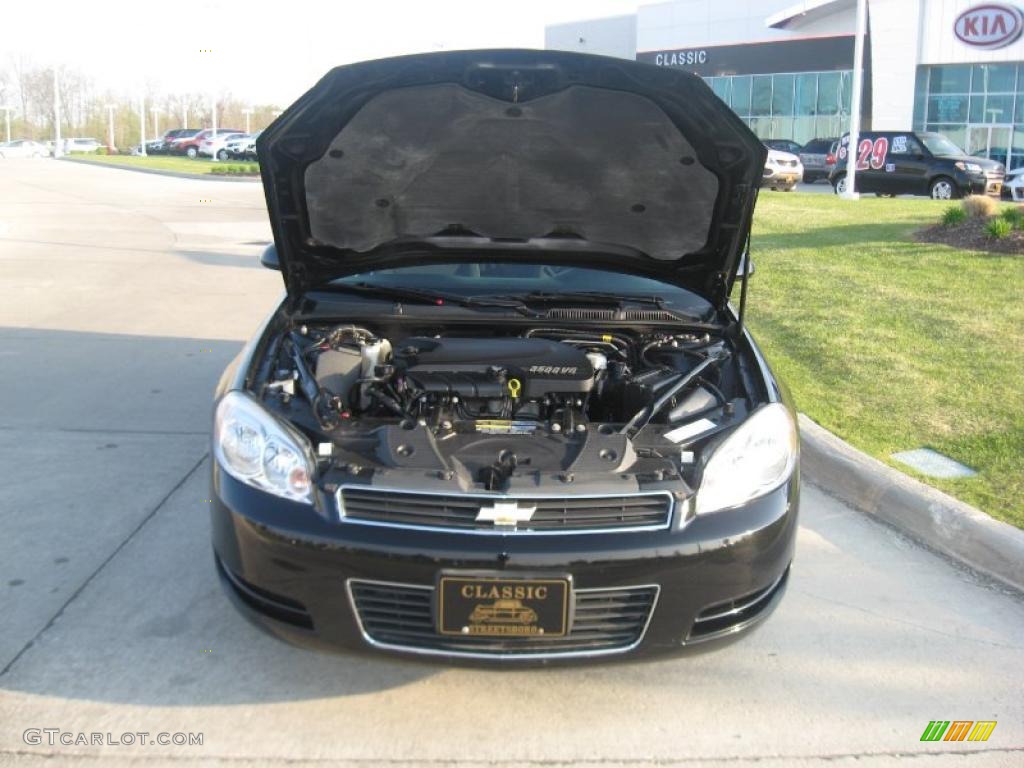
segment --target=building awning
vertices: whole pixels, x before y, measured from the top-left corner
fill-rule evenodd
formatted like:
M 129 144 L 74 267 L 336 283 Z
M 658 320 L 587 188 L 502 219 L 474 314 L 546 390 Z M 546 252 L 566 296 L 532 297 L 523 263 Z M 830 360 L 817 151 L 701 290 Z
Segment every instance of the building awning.
M 770 28 L 785 29 L 795 29 L 856 5 L 856 0 L 802 0 L 766 18 L 765 25 Z

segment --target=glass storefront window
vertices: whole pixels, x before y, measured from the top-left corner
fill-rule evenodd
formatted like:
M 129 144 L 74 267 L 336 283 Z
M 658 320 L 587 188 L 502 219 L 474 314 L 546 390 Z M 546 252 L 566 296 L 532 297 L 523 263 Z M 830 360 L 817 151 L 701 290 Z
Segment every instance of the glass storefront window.
M 840 111 L 845 114 L 849 114 L 851 110 L 852 98 L 852 72 L 840 72 Z
M 703 78 L 713 91 L 761 138 L 784 138 L 803 144 L 814 138 L 836 138 L 846 129 L 850 111 L 850 85 L 853 74 L 848 71 L 785 73 L 766 75 L 719 76 Z
M 773 75 L 772 89 L 771 112 L 773 116 L 792 116 L 794 113 L 794 75 Z
M 1016 84 L 1016 66 L 1012 64 L 986 64 L 984 65 L 974 65 L 973 70 L 971 92 L 1013 92 Z
M 967 65 L 959 66 L 942 66 L 932 67 L 929 89 L 931 93 L 966 93 L 970 92 L 971 67 Z
M 984 94 L 975 94 L 970 97 L 970 102 L 968 114 L 968 122 L 973 123 L 979 123 L 984 122 L 985 108 L 985 98 Z
M 990 123 L 1011 123 L 1013 120 L 1013 95 L 1009 94 L 1004 95 L 1000 94 L 994 95 L 991 94 L 986 97 L 985 108 L 985 118 L 983 122 Z
M 793 121 L 793 131 L 791 137 L 795 141 L 803 145 L 812 139 L 820 137 L 816 130 L 814 117 L 796 117 Z
M 727 104 L 730 102 L 730 91 L 731 79 L 727 77 L 718 77 L 714 78 L 710 78 L 711 82 L 711 86 L 717 96 Z
M 1024 166 L 1024 62 L 990 64 L 922 66 L 918 68 L 915 91 L 914 129 L 939 131 L 971 154 L 993 158 L 1014 168 Z
M 799 74 L 796 77 L 794 114 L 801 116 L 814 115 L 816 111 L 818 77 L 818 73 Z
M 928 97 L 927 120 L 931 122 L 954 123 L 967 122 L 968 112 L 968 97 L 964 95 L 940 95 Z
M 772 75 L 758 75 L 753 77 L 751 97 L 751 109 L 750 114 L 753 116 L 771 116 L 772 92 Z
M 819 74 L 818 84 L 817 115 L 833 115 L 839 113 L 841 76 L 839 72 L 829 72 Z
M 913 117 L 914 125 L 923 124 L 925 118 L 926 98 L 928 90 L 928 85 L 929 69 L 926 67 L 918 67 L 915 79 L 915 91 Z
M 751 80 L 751 76 L 739 76 L 730 78 L 732 82 L 732 88 L 731 107 L 736 114 L 744 117 L 750 115 L 750 100 Z

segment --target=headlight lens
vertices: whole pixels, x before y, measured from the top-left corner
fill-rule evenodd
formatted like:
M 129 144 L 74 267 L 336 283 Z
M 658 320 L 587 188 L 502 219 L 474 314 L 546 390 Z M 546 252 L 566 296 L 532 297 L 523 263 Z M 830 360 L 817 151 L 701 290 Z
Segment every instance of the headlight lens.
M 799 454 L 797 430 L 792 416 L 782 403 L 772 403 L 759 409 L 717 447 L 705 467 L 701 484 L 696 497 L 696 514 L 705 514 L 734 507 L 765 494 L 776 488 L 789 478 L 796 464 Z
M 979 164 L 968 162 L 958 161 L 954 165 L 961 170 L 972 173 L 982 173 L 982 168 Z
M 229 392 L 218 403 L 215 414 L 213 443 L 216 459 L 228 474 L 249 485 L 290 500 L 312 503 L 312 478 L 314 465 L 310 446 L 304 437 L 275 418 L 251 397 L 240 392 Z

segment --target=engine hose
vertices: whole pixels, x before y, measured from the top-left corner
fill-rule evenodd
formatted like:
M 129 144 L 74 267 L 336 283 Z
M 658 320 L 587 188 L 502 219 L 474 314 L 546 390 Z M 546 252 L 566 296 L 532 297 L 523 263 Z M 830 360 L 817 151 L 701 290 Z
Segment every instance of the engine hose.
M 681 346 L 673 346 L 660 351 L 667 353 L 673 353 L 677 352 L 701 359 L 706 356 L 699 351 L 699 348 L 689 348 Z M 648 359 L 648 353 L 655 348 L 664 346 L 666 341 L 657 341 L 648 344 L 640 351 L 640 360 L 648 366 L 652 366 L 657 365 Z
M 291 335 L 291 358 L 299 375 L 298 380 L 301 389 L 304 395 L 311 405 L 315 405 L 321 393 L 320 388 L 310 371 L 303 356 L 301 347 L 293 332 Z
M 619 432 L 621 434 L 630 435 L 638 431 L 647 425 L 653 417 L 657 415 L 671 399 L 693 381 L 705 370 L 712 366 L 717 364 L 728 355 L 724 351 L 708 357 L 688 372 L 682 375 L 652 404 L 642 409 L 630 419 Z
M 710 391 L 714 397 L 718 400 L 719 404 L 723 406 L 728 402 L 721 390 L 715 385 L 708 380 L 701 377 L 694 382 Z
M 374 397 L 380 402 L 398 415 L 407 418 L 411 416 L 397 400 L 386 393 L 382 391 L 374 391 Z
M 621 346 L 614 347 L 622 354 L 626 355 L 631 345 L 629 340 L 619 335 L 582 332 L 574 330 L 559 328 L 531 328 L 523 336 L 530 339 L 536 334 L 554 336 L 556 340 L 565 343 L 572 342 L 611 345 L 612 340 Z

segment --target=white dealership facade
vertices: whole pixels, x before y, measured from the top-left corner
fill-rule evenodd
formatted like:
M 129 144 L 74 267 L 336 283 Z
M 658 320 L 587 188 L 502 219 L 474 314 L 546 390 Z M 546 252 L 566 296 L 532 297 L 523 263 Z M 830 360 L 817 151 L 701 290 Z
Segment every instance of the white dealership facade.
M 552 25 L 546 29 L 546 48 L 617 56 L 692 71 L 701 76 L 763 138 L 788 138 L 803 143 L 814 137 L 836 137 L 848 127 L 852 80 L 856 0 L 677 0 L 639 5 L 635 14 Z M 868 32 L 866 40 L 862 118 L 864 128 L 938 130 L 973 154 L 986 154 L 1013 167 L 1024 166 L 1024 15 L 1017 3 L 980 0 L 868 0 Z

